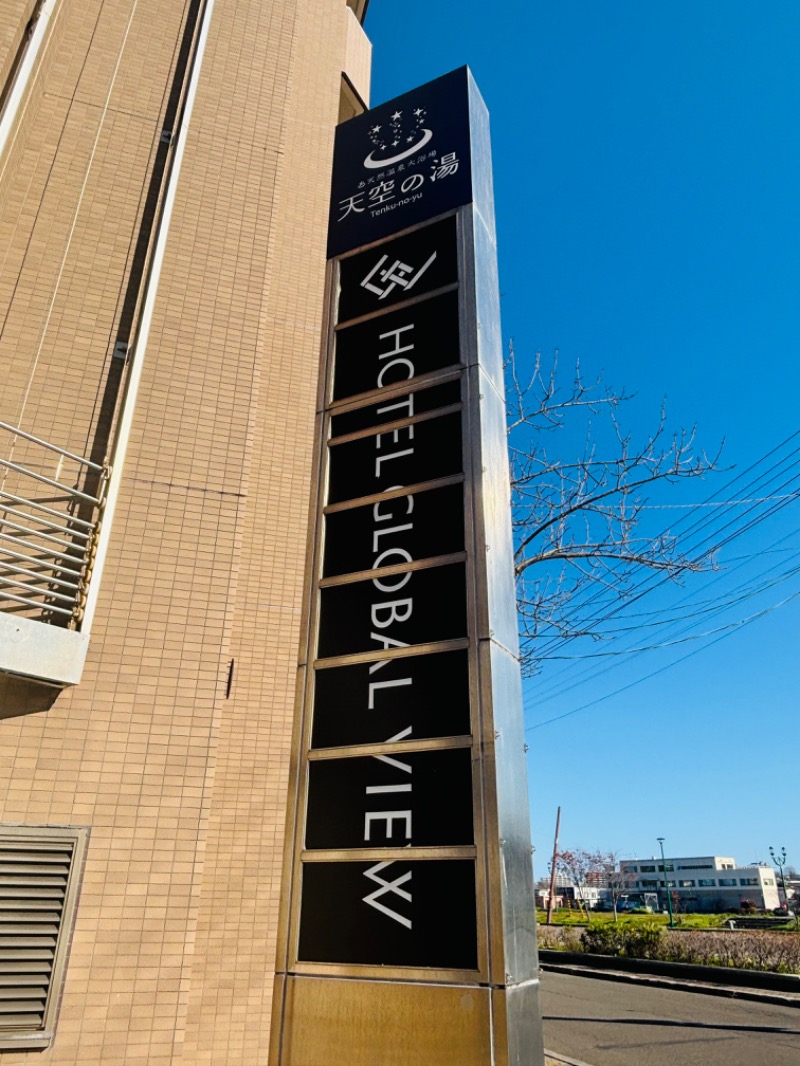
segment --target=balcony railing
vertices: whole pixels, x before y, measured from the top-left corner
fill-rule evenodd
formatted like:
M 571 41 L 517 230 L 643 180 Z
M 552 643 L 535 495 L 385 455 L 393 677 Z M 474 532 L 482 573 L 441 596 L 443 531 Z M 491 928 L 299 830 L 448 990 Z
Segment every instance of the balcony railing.
M 90 578 L 98 529 L 108 480 L 108 468 L 0 421 L 0 441 L 5 437 L 9 447 L 0 448 L 0 611 L 35 621 L 71 629 L 79 628 Z

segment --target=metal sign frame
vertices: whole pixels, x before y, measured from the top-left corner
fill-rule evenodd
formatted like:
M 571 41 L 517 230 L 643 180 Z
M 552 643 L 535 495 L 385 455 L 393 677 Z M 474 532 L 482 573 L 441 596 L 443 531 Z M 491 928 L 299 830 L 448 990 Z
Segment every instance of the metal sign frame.
M 321 1047 L 330 1036 L 321 1012 L 337 1017 L 370 1009 L 369 1002 L 382 994 L 375 983 L 391 983 L 395 991 L 418 987 L 404 1002 L 422 1004 L 421 995 L 432 987 L 474 990 L 487 1019 L 461 1054 L 460 1065 L 541 1066 L 543 1057 L 538 999 L 538 965 L 513 574 L 502 357 L 487 118 L 472 114 L 474 201 L 350 250 L 329 261 L 317 412 L 311 513 L 291 768 L 287 835 L 270 1062 L 275 1066 L 312 1066 L 307 1026 L 319 1027 Z M 303 865 L 316 862 L 365 862 L 462 859 L 475 861 L 477 964 L 474 969 L 312 962 L 299 957 Z M 457 289 L 460 363 L 337 401 L 332 400 L 339 277 L 342 261 L 455 217 L 458 281 L 391 305 L 405 309 Z M 448 847 L 368 847 L 312 851 L 303 849 L 310 767 L 321 760 L 451 749 L 471 749 L 474 844 Z M 456 649 L 467 649 L 471 735 L 311 749 L 315 672 L 339 666 L 432 655 Z M 467 630 L 465 638 L 394 648 L 379 648 L 315 660 L 323 589 L 441 566 L 450 563 L 465 565 Z M 464 551 L 323 578 L 325 515 L 455 484 L 464 484 Z M 462 473 L 328 505 L 329 451 L 349 442 L 417 424 L 456 410 L 461 411 Z M 460 402 L 330 439 L 333 417 L 453 381 L 461 382 Z M 386 1043 L 392 1023 L 376 1019 L 375 1046 L 336 1047 L 349 1063 L 393 1062 Z M 424 1060 L 432 1066 L 450 1062 L 431 1033 Z M 383 308 L 346 321 L 347 328 L 386 313 Z M 451 1004 L 439 1022 L 458 1026 L 458 1009 Z M 315 1018 L 306 1017 L 309 994 L 316 1003 Z M 469 100 L 473 113 L 483 107 L 479 95 Z M 353 981 L 361 991 L 355 1001 Z

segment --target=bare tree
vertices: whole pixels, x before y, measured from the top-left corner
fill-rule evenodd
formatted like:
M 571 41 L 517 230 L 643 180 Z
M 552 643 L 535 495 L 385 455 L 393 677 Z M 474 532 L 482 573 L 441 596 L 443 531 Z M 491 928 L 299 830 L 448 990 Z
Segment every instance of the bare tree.
M 557 858 L 557 867 L 559 871 L 570 879 L 577 899 L 588 922 L 589 917 L 586 899 L 588 887 L 596 870 L 592 855 L 583 849 L 559 851 Z
M 628 892 L 635 882 L 635 877 L 622 869 L 620 860 L 622 854 L 618 851 L 605 851 L 597 850 L 588 854 L 589 863 L 593 866 L 599 884 L 607 891 L 613 907 L 614 921 L 618 921 L 618 905 L 621 899 L 626 896 Z
M 677 538 L 669 534 L 647 535 L 643 530 L 643 510 L 655 485 L 702 477 L 716 468 L 718 458 L 696 452 L 694 429 L 668 434 L 663 407 L 654 431 L 637 444 L 619 423 L 619 408 L 633 397 L 606 387 L 601 380 L 586 384 L 577 365 L 569 387 L 559 384 L 557 354 L 548 368 L 537 353 L 531 374 L 522 376 L 511 344 L 507 364 L 507 402 L 518 605 L 524 668 L 530 674 L 536 667 L 536 644 L 549 637 L 564 639 L 598 635 L 596 611 L 586 605 L 591 590 L 613 590 L 614 596 L 625 596 L 631 576 L 643 570 L 660 572 L 672 579 L 712 566 L 709 556 L 693 557 L 683 552 Z M 570 433 L 576 458 L 567 457 L 563 439 Z M 554 450 L 549 447 L 553 433 L 561 434 Z

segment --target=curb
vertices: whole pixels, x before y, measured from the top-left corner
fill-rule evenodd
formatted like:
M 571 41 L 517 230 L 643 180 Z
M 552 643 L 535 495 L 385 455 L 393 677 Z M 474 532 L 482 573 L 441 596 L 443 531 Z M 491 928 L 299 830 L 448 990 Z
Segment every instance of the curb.
M 800 1008 L 800 996 L 789 993 L 784 994 L 735 986 L 705 983 L 688 978 L 680 980 L 652 975 L 607 969 L 598 969 L 567 964 L 561 965 L 543 961 L 540 965 L 541 970 L 622 983 L 636 984 L 676 991 L 693 992 L 722 997 L 770 1003 L 776 1005 Z M 565 1059 L 560 1061 L 569 1062 Z
M 582 1061 L 558 1055 L 545 1049 L 545 1066 L 589 1066 Z
M 639 975 L 667 978 L 678 982 L 689 981 L 783 994 L 800 995 L 800 975 L 777 974 L 770 971 L 746 970 L 728 967 L 716 967 L 691 963 L 678 963 L 655 959 L 643 959 L 578 952 L 539 950 L 540 963 L 558 966 L 575 966 L 585 969 L 609 970 Z

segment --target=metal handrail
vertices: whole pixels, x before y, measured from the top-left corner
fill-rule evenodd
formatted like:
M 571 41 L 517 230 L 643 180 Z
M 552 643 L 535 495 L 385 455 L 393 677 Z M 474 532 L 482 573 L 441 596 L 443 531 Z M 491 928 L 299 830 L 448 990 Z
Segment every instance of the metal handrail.
M 32 586 L 26 583 L 17 581 L 11 578 L 7 578 L 0 576 L 0 583 L 4 586 L 10 586 L 26 590 L 30 590 Z M 61 593 L 55 593 L 48 590 L 46 593 L 48 599 L 55 599 L 70 604 L 74 604 L 74 596 L 66 596 Z M 44 592 L 39 594 L 45 594 Z
M 34 606 L 40 606 L 48 612 L 54 612 L 67 617 L 74 617 L 75 609 L 69 610 L 51 605 L 41 605 L 30 599 L 19 597 L 4 591 L 0 595 L 1 599 L 12 601 L 29 607 Z
M 7 499 L 16 503 L 20 503 L 53 516 L 61 518 L 65 518 L 64 513 L 48 507 L 37 501 L 27 499 L 15 495 L 4 490 L 0 490 L 0 494 Z M 94 527 L 94 523 L 79 518 L 73 515 L 68 515 L 69 519 L 70 525 L 75 524 L 81 525 L 91 531 Z M 4 506 L 0 501 L 0 507 Z
M 28 541 L 0 532 L 0 539 L 10 541 L 16 545 L 31 549 L 38 552 L 43 553 L 43 558 L 49 558 L 65 560 L 69 562 L 78 562 L 81 557 L 73 553 L 67 553 L 48 548 L 46 546 L 34 544 Z
M 104 467 L 84 457 L 53 444 L 10 424 L 0 420 L 0 429 L 5 429 L 13 435 L 37 444 L 66 458 L 71 459 L 79 464 L 97 472 L 103 472 Z
M 83 540 L 88 540 L 92 534 L 80 530 L 66 529 L 64 525 L 40 519 L 37 523 L 42 527 L 63 532 L 68 531 L 71 537 L 77 537 Z M 10 507 L 5 506 L 0 499 L 0 512 L 23 518 L 30 519 L 31 515 L 23 511 Z M 71 516 L 62 516 L 62 522 L 65 518 L 71 526 L 73 520 Z M 7 519 L 0 518 L 0 521 L 10 524 Z
M 5 518 L 0 520 L 3 526 L 11 529 L 15 529 L 21 532 L 58 545 L 68 549 L 73 549 L 78 546 L 72 544 L 69 540 L 65 540 L 35 528 L 11 521 L 10 519 Z M 78 534 L 85 541 L 87 538 L 85 534 Z M 43 550 L 48 545 L 42 545 Z
M 37 571 L 29 570 L 23 567 L 14 566 L 13 564 L 0 560 L 0 573 L 5 572 L 21 574 L 35 579 L 31 584 L 37 581 L 46 580 L 50 584 L 74 590 L 79 587 L 79 581 L 70 582 L 60 578 L 56 578 L 44 571 Z
M 108 468 L 0 420 L 0 429 L 59 456 L 54 479 L 9 458 L 0 458 L 0 468 L 17 477 L 11 486 L 15 491 L 0 490 L 0 610 L 14 611 L 41 623 L 76 626 L 82 618 L 96 547 L 96 541 L 108 479 Z M 76 480 L 99 474 L 99 490 L 96 496 L 57 479 L 65 462 L 77 464 Z M 46 504 L 35 498 L 42 490 L 27 487 L 36 483 L 54 490 Z M 82 509 L 85 517 L 79 517 L 73 512 Z M 33 465 L 43 468 L 38 458 Z
M 39 557 L 20 554 L 9 549 L 0 548 L 5 556 L 16 559 L 16 560 L 33 564 L 43 563 L 52 558 L 52 554 L 46 554 Z M 69 573 L 74 574 L 79 578 L 81 573 L 81 569 L 73 570 L 62 563 L 58 563 L 58 571 L 61 573 Z M 73 558 L 72 561 L 79 562 L 78 558 Z M 16 538 L 7 538 L 13 540 Z M 51 563 L 51 569 L 53 568 Z
M 62 483 L 39 474 L 19 464 L 0 458 L 0 466 L 3 466 L 10 470 L 29 476 L 43 483 L 64 493 L 81 499 L 96 505 L 99 505 L 101 501 L 97 498 L 82 492 Z

